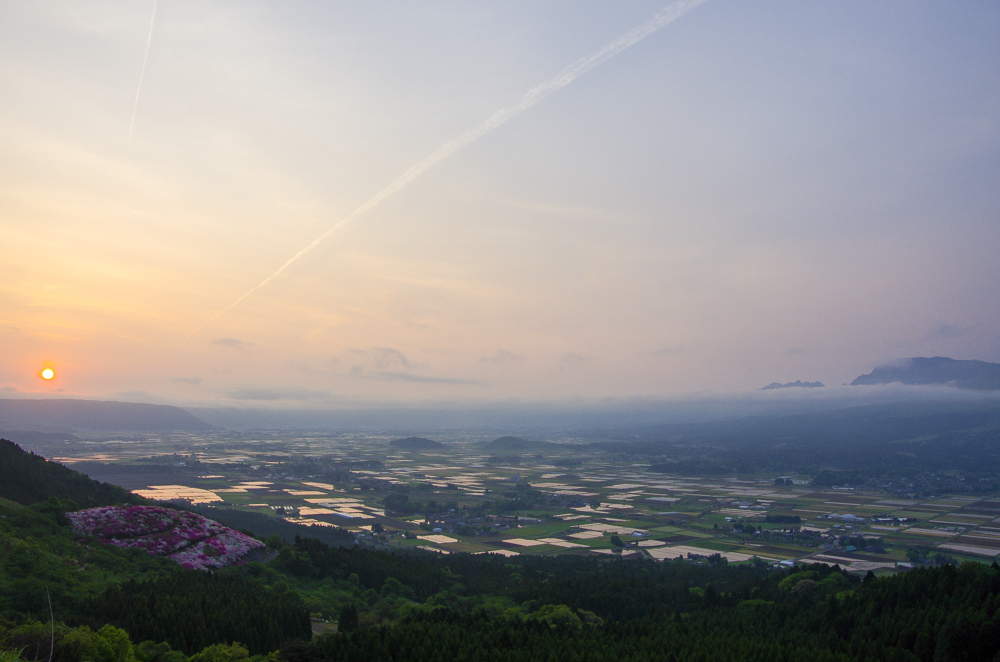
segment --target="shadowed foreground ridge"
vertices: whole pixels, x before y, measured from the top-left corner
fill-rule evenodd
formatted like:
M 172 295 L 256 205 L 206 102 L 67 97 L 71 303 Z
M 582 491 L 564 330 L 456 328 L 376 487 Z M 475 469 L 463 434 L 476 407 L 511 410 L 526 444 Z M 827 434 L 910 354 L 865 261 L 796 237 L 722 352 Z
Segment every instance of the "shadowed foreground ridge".
M 53 498 L 70 501 L 82 508 L 122 504 L 144 504 L 148 501 L 118 486 L 95 481 L 84 475 L 33 453 L 24 452 L 16 443 L 0 438 L 0 497 L 24 504 L 33 504 Z

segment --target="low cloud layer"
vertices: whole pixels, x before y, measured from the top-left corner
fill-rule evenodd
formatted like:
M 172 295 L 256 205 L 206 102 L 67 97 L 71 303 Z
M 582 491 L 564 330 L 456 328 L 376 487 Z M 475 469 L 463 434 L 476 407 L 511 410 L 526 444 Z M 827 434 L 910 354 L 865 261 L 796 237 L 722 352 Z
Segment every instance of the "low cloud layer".
M 382 371 L 372 373 L 372 377 L 393 381 L 401 381 L 443 384 L 478 385 L 482 383 L 475 380 L 456 378 L 429 376 L 417 374 Z
M 234 400 L 267 402 L 284 401 L 326 401 L 331 399 L 331 392 L 323 390 L 311 390 L 292 388 L 273 388 L 259 387 L 240 389 L 227 393 L 226 397 Z
M 500 364 L 505 363 L 510 363 L 523 361 L 524 357 L 520 355 L 505 349 L 498 349 L 496 353 L 489 356 L 485 356 L 480 359 L 480 363 L 496 363 Z
M 565 373 L 575 368 L 588 361 L 587 357 L 574 353 L 569 353 L 564 355 L 558 360 L 557 364 L 560 372 Z

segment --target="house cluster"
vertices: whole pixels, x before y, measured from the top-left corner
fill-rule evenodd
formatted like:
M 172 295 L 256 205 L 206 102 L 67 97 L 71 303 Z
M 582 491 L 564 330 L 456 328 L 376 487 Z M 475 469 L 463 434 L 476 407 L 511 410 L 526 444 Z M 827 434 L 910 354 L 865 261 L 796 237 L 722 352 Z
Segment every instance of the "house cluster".
M 826 519 L 856 525 L 863 525 L 867 523 L 867 519 L 851 514 L 842 514 L 832 513 L 825 516 Z M 823 519 L 824 516 L 820 516 L 816 519 Z

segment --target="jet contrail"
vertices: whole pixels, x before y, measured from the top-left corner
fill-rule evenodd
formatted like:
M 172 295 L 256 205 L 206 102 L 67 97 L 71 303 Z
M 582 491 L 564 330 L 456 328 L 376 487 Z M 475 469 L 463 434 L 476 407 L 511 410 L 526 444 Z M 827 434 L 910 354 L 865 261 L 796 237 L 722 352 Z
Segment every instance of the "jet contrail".
M 498 111 L 480 125 L 465 132 L 441 146 L 427 157 L 410 168 L 398 178 L 351 213 L 336 223 L 290 258 L 278 269 L 227 307 L 217 313 L 189 334 L 188 338 L 221 315 L 230 310 L 251 294 L 264 286 L 335 232 L 343 228 L 360 215 L 368 211 L 461 148 L 467 145 L 525 111 L 553 92 L 567 85 L 583 74 L 662 28 L 706 0 L 682 0 L 664 8 L 651 18 L 593 53 L 576 61 L 552 79 L 529 90 L 516 104 Z
M 151 41 L 153 34 L 157 4 L 158 0 L 154 0 L 153 9 L 145 53 L 143 61 L 133 109 L 133 113 L 130 124 L 128 136 L 128 142 L 130 143 L 140 95 L 145 70 L 151 45 Z

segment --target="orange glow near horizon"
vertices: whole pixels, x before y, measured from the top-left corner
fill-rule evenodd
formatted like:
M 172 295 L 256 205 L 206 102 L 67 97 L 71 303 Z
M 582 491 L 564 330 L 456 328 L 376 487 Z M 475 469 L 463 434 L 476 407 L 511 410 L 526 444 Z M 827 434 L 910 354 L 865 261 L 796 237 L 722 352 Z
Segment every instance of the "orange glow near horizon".
M 45 380 L 52 380 L 55 375 L 53 368 L 46 367 L 40 372 L 40 376 Z

